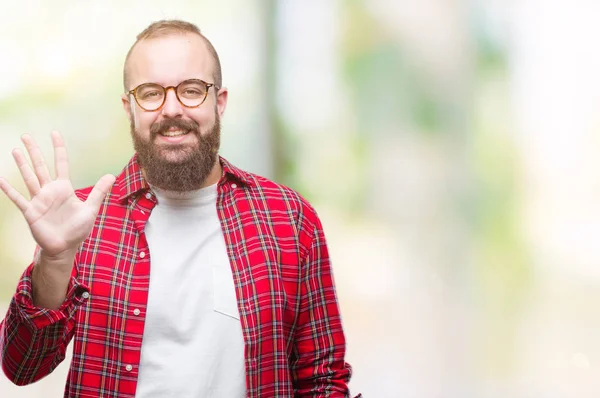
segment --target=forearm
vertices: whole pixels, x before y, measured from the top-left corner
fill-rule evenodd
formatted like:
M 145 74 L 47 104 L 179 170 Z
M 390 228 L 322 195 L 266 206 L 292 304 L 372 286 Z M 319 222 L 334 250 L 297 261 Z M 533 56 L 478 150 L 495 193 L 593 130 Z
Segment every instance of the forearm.
M 43 251 L 39 252 L 32 273 L 33 302 L 34 306 L 54 310 L 58 309 L 65 300 L 75 258 L 75 251 L 71 251 L 58 256 L 52 257 L 45 255 Z
M 303 279 L 301 284 L 299 313 L 295 333 L 295 359 L 292 367 L 295 380 L 296 397 L 349 397 L 348 383 L 351 376 L 352 369 L 349 364 L 345 362 L 346 345 L 330 262 L 324 235 L 317 220 L 317 225 L 314 230 L 310 240 L 307 244 L 308 248 L 303 266 Z
M 345 360 L 345 339 L 339 315 L 329 313 L 329 319 L 319 321 L 314 318 L 297 329 L 295 351 L 296 357 L 292 367 L 295 377 L 296 397 L 349 397 L 348 385 L 352 372 L 352 368 Z M 317 329 L 310 325 L 321 324 L 322 325 Z
M 35 306 L 32 299 L 32 276 L 35 265 L 31 264 L 24 273 L 19 282 L 16 293 L 11 302 L 5 318 L 0 324 L 0 352 L 3 370 L 7 377 L 14 383 L 20 385 L 28 384 L 36 381 L 53 371 L 64 358 L 67 346 L 73 335 L 76 324 L 76 317 L 77 309 L 88 299 L 84 293 L 88 291 L 87 286 L 80 284 L 73 275 L 68 282 L 66 298 L 57 310 L 46 309 Z
M 42 329 L 35 329 L 24 316 L 23 312 L 16 300 L 13 300 L 4 319 L 0 325 L 0 349 L 3 373 L 16 385 L 26 385 L 34 382 L 51 373 L 62 361 L 65 357 L 66 349 L 74 330 L 74 320 L 65 318 L 61 319 Z

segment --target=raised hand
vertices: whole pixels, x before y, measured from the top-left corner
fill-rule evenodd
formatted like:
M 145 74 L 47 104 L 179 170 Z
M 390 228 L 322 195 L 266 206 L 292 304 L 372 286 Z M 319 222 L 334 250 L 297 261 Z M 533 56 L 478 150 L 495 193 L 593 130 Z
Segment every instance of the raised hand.
M 24 135 L 22 140 L 27 150 L 33 166 L 32 168 L 21 150 L 15 149 L 12 153 L 30 195 L 29 201 L 15 189 L 5 180 L 0 177 L 0 188 L 22 212 L 30 228 L 33 237 L 45 256 L 55 258 L 74 253 L 90 233 L 102 202 L 115 180 L 113 175 L 104 175 L 96 184 L 85 202 L 80 200 L 76 195 L 70 180 L 67 154 L 63 139 L 58 132 L 52 132 L 52 138 L 54 153 L 56 179 L 52 179 L 39 147 L 32 137 Z

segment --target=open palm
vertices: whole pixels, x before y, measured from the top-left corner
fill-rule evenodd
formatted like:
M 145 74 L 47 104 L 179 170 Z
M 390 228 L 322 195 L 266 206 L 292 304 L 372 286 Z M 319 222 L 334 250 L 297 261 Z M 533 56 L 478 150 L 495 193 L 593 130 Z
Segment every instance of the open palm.
M 52 180 L 38 145 L 30 136 L 24 135 L 22 139 L 33 165 L 33 169 L 29 164 L 24 154 L 18 149 L 13 150 L 13 156 L 31 196 L 31 201 L 25 198 L 4 179 L 0 179 L 0 188 L 22 212 L 39 247 L 49 256 L 58 256 L 65 252 L 77 250 L 79 246 L 89 235 L 103 200 L 115 179 L 113 175 L 105 175 L 96 184 L 89 195 L 86 201 L 82 201 L 76 196 L 70 180 L 67 155 L 63 139 L 58 132 L 52 132 L 56 175 L 56 179 Z

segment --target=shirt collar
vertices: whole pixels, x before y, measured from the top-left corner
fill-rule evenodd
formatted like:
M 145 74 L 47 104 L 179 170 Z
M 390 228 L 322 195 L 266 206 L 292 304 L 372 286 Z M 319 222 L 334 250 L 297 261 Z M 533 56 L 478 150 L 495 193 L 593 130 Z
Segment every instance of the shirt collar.
M 223 174 L 221 179 L 220 184 L 224 181 L 231 179 L 236 180 L 244 185 L 251 186 L 255 186 L 255 181 L 251 173 L 249 173 L 235 166 L 222 157 L 220 155 L 219 157 L 223 170 Z
M 116 184 L 119 190 L 119 201 L 124 201 L 141 191 L 149 190 L 151 188 L 145 179 L 137 159 L 137 153 L 130 160 L 116 180 Z M 218 156 L 223 169 L 223 173 L 219 185 L 228 180 L 232 179 L 244 185 L 253 186 L 255 184 L 251 174 L 240 169 L 230 163 L 225 158 Z

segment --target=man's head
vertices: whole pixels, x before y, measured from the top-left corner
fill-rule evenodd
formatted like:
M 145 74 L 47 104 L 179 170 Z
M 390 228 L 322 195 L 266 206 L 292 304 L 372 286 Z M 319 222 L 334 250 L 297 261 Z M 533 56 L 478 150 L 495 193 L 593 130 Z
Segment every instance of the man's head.
M 122 97 L 123 106 L 130 120 L 132 137 L 139 161 L 150 184 L 167 190 L 188 191 L 213 183 L 218 176 L 218 152 L 220 140 L 220 120 L 227 104 L 227 90 L 221 87 L 221 69 L 218 56 L 211 43 L 203 36 L 195 25 L 181 21 L 160 21 L 152 24 L 141 33 L 127 55 L 124 70 L 125 93 Z M 155 88 L 147 89 L 149 83 L 156 84 Z M 165 92 L 160 86 L 167 88 Z M 188 85 L 189 80 L 194 84 Z

